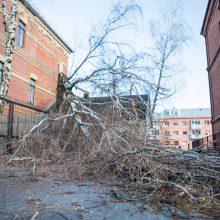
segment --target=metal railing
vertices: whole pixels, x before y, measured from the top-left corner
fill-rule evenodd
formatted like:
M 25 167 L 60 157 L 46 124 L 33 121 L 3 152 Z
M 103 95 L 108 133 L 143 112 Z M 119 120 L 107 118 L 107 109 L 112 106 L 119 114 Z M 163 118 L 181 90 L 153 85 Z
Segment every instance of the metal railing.
M 11 145 L 12 141 L 12 139 L 17 139 L 21 137 L 26 133 L 35 125 L 44 118 L 45 118 L 48 113 L 48 112 L 39 108 L 35 106 L 4 97 L 0 97 L 0 100 L 4 100 L 4 107 L 3 111 L 0 116 L 0 144 L 6 144 L 6 146 L 8 153 L 12 153 Z
M 220 151 L 220 133 L 216 133 L 216 134 L 211 135 L 203 138 L 201 139 L 196 140 L 192 142 L 192 148 L 195 149 L 202 150 L 206 150 L 208 151 L 213 149 L 219 151 Z

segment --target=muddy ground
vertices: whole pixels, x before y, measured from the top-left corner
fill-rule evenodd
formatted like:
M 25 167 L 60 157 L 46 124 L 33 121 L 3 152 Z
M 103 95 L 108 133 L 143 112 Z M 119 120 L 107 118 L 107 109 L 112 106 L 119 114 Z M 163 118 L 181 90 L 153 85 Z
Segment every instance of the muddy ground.
M 218 216 L 208 216 L 197 213 L 188 213 L 169 205 L 163 205 L 153 206 L 145 201 L 139 202 L 126 202 L 118 196 L 122 193 L 124 198 L 128 192 L 123 191 L 123 189 L 109 185 L 107 186 L 97 182 L 73 182 L 61 181 L 48 174 L 39 176 L 33 176 L 30 172 L 15 168 L 1 168 L 0 173 L 0 219 L 5 219 L 9 220 L 14 219 L 32 219 L 52 219 L 56 220 L 71 219 L 86 219 L 91 220 L 112 219 L 116 220 L 127 219 L 155 219 L 159 220 L 174 219 L 218 219 Z

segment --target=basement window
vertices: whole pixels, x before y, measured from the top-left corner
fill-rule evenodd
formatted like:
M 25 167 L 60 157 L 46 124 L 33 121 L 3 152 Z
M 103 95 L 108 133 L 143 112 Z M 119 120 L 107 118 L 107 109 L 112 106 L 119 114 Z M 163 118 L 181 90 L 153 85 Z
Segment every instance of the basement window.
M 20 19 L 18 23 L 18 27 L 17 40 L 16 39 L 17 46 L 18 46 L 22 48 L 24 47 L 24 39 L 25 29 L 25 25 Z
M 31 78 L 29 82 L 29 89 L 30 87 L 29 92 L 29 102 L 30 104 L 34 104 L 35 89 L 35 80 Z
M 4 66 L 4 63 L 0 61 L 0 82 L 2 79 Z

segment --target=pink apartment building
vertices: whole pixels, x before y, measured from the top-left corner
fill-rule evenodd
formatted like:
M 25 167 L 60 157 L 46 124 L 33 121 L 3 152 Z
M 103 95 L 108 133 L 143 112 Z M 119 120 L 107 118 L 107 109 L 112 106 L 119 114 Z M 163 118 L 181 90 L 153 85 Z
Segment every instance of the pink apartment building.
M 212 135 L 211 118 L 211 112 L 209 108 L 191 109 L 177 109 L 167 109 L 160 113 L 160 142 L 167 145 L 178 148 L 185 149 L 192 149 L 192 142 L 199 139 Z

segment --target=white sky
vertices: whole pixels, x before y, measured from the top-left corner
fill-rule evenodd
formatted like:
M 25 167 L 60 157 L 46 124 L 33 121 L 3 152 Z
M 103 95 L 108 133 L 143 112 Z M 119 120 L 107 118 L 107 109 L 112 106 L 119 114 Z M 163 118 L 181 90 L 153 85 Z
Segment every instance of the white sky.
M 202 24 L 208 0 L 181 0 L 183 2 L 184 10 L 184 17 L 188 24 L 191 28 L 193 33 L 192 40 L 183 52 L 182 62 L 188 70 L 184 77 L 185 85 L 183 89 L 170 101 L 164 104 L 164 108 L 169 108 L 174 106 L 177 108 L 197 108 L 210 107 L 208 76 L 206 69 L 207 65 L 206 56 L 205 43 L 204 39 L 200 34 Z M 92 26 L 98 23 L 107 15 L 110 10 L 113 3 L 118 1 L 112 0 L 35 0 L 31 0 L 34 6 L 48 22 L 64 39 L 73 49 L 75 49 L 87 40 Z M 147 39 L 147 22 L 151 19 L 157 19 L 161 8 L 165 7 L 169 1 L 178 2 L 179 0 L 137 0 L 132 2 L 134 2 L 140 5 L 143 11 L 143 20 L 138 27 L 138 32 L 142 37 L 131 36 L 132 40 L 137 38 L 137 46 L 146 47 L 147 43 L 145 39 Z M 120 2 L 127 2 L 126 0 Z

